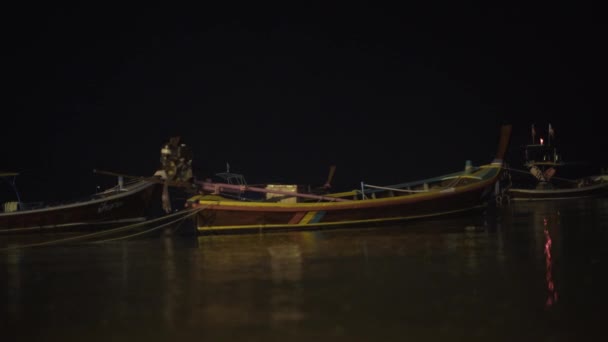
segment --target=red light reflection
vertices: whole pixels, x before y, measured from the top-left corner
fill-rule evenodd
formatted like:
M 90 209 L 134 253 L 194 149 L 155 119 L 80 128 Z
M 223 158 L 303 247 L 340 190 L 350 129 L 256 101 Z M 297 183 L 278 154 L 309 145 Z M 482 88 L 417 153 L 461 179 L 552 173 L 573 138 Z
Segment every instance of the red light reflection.
M 547 283 L 548 295 L 545 307 L 550 307 L 557 302 L 558 298 L 558 293 L 555 287 L 552 272 L 552 257 L 551 252 L 552 242 L 550 234 L 548 229 L 547 218 L 544 218 L 544 229 L 545 241 L 544 250 L 546 265 L 546 279 Z

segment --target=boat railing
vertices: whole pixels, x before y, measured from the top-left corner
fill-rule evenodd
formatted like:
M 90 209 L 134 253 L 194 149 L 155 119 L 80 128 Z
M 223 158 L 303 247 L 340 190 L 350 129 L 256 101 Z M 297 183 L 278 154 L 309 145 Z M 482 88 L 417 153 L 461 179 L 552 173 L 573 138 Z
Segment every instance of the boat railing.
M 367 188 L 382 190 L 386 190 L 399 192 L 410 193 L 418 193 L 427 192 L 429 191 L 428 187 L 427 189 L 419 190 L 406 189 L 390 187 L 381 186 L 377 186 L 368 184 L 364 184 L 362 183 L 363 186 Z
M 401 195 L 429 192 L 431 189 L 436 190 L 447 189 L 456 186 L 463 178 L 479 180 L 484 179 L 480 177 L 471 174 L 482 169 L 480 167 L 473 167 L 465 171 L 461 171 L 448 174 L 441 176 L 415 181 L 384 186 L 380 186 L 368 184 L 361 182 L 361 190 L 355 191 L 364 198 L 369 196 L 374 197 L 379 193 L 390 192 L 398 192 L 403 194 Z M 441 182 L 450 181 L 447 183 L 442 185 Z M 441 184 L 440 187 L 436 184 Z M 431 187 L 433 183 L 435 186 Z
M 139 183 L 143 180 L 139 178 L 137 178 L 128 181 L 124 183 L 120 183 L 112 187 L 98 193 L 94 195 L 98 196 L 102 196 L 110 194 L 113 194 L 117 192 L 121 192 L 128 191 L 130 187 Z
M 20 202 L 19 205 L 19 209 L 22 210 L 32 210 L 42 208 L 45 206 L 45 203 L 41 201 L 36 201 L 38 202 Z
M 448 179 L 451 181 L 446 184 L 429 183 L 423 182 L 415 185 L 419 187 L 422 187 L 422 189 L 400 188 L 395 187 L 379 186 L 372 185 L 361 182 L 361 189 L 360 193 L 365 200 L 369 196 L 376 198 L 379 193 L 387 193 L 390 197 L 395 196 L 395 192 L 402 193 L 398 196 L 402 196 L 419 193 L 426 193 L 432 191 L 444 191 L 452 189 L 462 180 L 458 177 L 454 177 Z
M 387 187 L 394 188 L 404 188 L 422 185 L 422 184 L 427 183 L 434 183 L 450 179 L 455 179 L 463 177 L 475 177 L 470 175 L 470 174 L 475 172 L 481 169 L 480 167 L 475 167 L 468 171 L 460 171 L 436 177 L 415 181 L 390 185 Z

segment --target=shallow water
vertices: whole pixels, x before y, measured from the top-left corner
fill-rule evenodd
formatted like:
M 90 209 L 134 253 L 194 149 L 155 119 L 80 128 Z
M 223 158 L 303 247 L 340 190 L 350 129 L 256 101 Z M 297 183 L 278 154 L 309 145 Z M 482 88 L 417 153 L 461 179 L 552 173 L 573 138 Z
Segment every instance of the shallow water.
M 186 236 L 150 236 L 98 244 L 76 243 L 0 251 L 1 321 L 2 333 L 11 341 L 89 341 L 236 340 L 259 341 L 277 340 L 370 341 L 498 340 L 503 341 L 525 340 L 548 341 L 584 340 L 601 331 L 605 320 L 602 314 L 608 299 L 606 293 L 608 261 L 608 198 L 557 202 L 519 203 L 483 215 L 406 223 L 396 227 L 242 235 Z M 1 247 L 24 245 L 50 237 L 0 238 Z

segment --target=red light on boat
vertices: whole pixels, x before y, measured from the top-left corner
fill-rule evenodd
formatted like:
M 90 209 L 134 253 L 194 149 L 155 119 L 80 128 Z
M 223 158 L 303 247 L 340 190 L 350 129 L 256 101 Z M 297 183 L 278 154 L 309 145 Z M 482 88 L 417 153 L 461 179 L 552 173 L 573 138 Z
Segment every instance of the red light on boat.
M 544 143 L 544 139 L 542 138 L 540 138 L 540 144 L 543 145 Z

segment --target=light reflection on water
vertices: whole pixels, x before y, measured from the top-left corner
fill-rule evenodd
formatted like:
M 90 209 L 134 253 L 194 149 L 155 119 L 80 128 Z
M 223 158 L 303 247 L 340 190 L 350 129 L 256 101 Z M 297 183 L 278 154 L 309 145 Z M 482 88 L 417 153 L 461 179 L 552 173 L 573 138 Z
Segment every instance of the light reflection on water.
M 608 231 L 608 199 L 585 201 L 518 203 L 483 218 L 464 217 L 404 224 L 400 227 L 242 235 L 223 235 L 192 237 L 155 237 L 97 245 L 81 244 L 5 251 L 0 254 L 3 305 L 1 321 L 6 335 L 31 340 L 44 336 L 44 340 L 125 340 L 132 339 L 165 340 L 169 338 L 227 340 L 345 340 L 496 339 L 566 340 L 575 335 L 583 336 L 602 324 L 598 312 L 607 302 L 605 295 Z M 5 247 L 10 240 L 0 240 Z
M 546 265 L 546 277 L 548 293 L 546 304 L 547 307 L 551 307 L 557 302 L 558 298 L 558 292 L 555 286 L 555 282 L 553 278 L 553 272 L 552 249 L 552 241 L 547 222 L 548 221 L 545 217 L 543 224 L 544 224 L 545 243 L 544 248 L 545 259 Z

